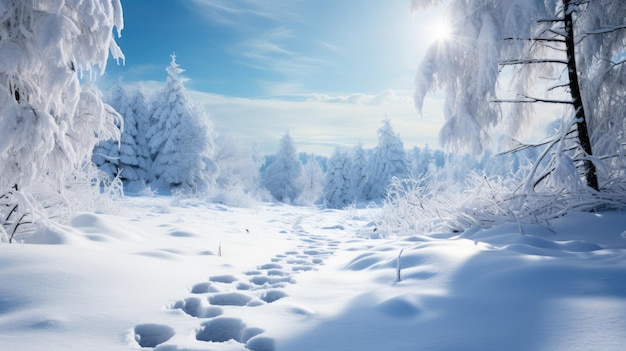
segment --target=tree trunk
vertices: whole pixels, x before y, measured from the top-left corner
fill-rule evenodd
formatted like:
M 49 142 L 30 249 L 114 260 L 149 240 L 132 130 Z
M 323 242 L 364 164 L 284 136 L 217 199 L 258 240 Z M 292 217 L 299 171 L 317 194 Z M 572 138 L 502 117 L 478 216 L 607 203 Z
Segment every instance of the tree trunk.
M 592 155 L 592 148 L 587 125 L 585 112 L 578 77 L 575 54 L 574 26 L 572 12 L 570 9 L 570 4 L 571 0 L 563 0 L 565 38 L 565 42 L 567 55 L 567 64 L 569 80 L 569 85 L 575 111 L 577 131 L 579 143 L 583 150 L 586 154 L 583 163 L 587 185 L 597 191 L 599 188 L 595 165 L 587 157 Z

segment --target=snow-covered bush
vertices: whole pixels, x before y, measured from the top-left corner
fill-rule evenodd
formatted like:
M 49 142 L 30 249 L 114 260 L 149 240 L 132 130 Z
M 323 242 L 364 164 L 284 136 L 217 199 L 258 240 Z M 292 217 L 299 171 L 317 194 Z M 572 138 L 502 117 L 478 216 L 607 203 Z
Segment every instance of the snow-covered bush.
M 108 175 L 98 169 L 94 164 L 85 162 L 82 167 L 69 174 L 64 181 L 64 187 L 59 191 L 50 191 L 50 184 L 43 182 L 33 187 L 32 194 L 37 203 L 42 204 L 42 209 L 47 218 L 51 218 L 60 223 L 67 223 L 76 212 L 84 212 L 111 213 L 116 214 L 121 212 L 119 201 L 124 195 L 122 180 L 118 177 L 110 179 Z
M 437 175 L 436 170 L 419 179 L 393 179 L 389 188 L 380 217 L 376 220 L 384 235 L 406 235 L 439 232 L 462 232 L 473 227 L 486 228 L 503 223 L 517 223 L 520 234 L 524 234 L 524 226 L 530 224 L 550 227 L 552 221 L 571 212 L 620 209 L 626 208 L 626 188 L 622 183 L 616 182 L 607 191 L 597 192 L 585 187 L 570 191 L 564 188 L 555 194 L 554 188 L 546 187 L 533 191 L 526 191 L 519 186 L 521 179 L 529 174 L 531 166 L 527 165 L 514 175 L 506 177 L 498 175 L 488 176 L 472 171 L 467 174 L 464 182 L 451 182 L 449 177 Z
M 0 194 L 0 242 L 13 242 L 16 238 L 19 238 L 19 234 L 25 232 L 29 232 L 32 228 L 34 221 L 33 207 L 31 199 L 25 193 L 21 192 L 16 188 L 12 188 Z

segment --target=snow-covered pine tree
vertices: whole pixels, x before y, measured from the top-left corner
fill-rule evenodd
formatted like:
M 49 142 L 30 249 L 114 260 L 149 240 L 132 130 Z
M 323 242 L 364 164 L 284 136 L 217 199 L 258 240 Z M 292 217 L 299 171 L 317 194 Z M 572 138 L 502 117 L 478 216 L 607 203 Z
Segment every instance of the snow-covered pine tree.
M 281 202 L 291 203 L 301 194 L 303 187 L 301 175 L 303 166 L 298 157 L 297 151 L 293 140 L 288 131 L 282 137 L 279 143 L 279 147 L 274 160 L 265 170 L 262 177 L 263 184 L 275 199 Z
M 149 107 L 146 98 L 141 89 L 137 88 L 130 91 L 130 110 L 134 116 L 135 130 L 125 128 L 124 132 L 127 132 L 132 135 L 134 140 L 136 164 L 135 168 L 137 176 L 133 181 L 128 175 L 121 174 L 127 177 L 126 186 L 131 191 L 141 190 L 149 181 L 149 177 L 152 161 L 146 135 L 149 128 L 150 119 Z M 124 162 L 123 158 L 121 161 Z
M 412 174 L 416 177 L 419 178 L 423 177 L 429 171 L 432 157 L 431 151 L 428 145 L 425 145 L 423 149 L 416 146 L 412 148 L 409 155 L 410 161 L 410 166 Z
M 96 164 L 111 177 L 118 173 L 126 188 L 132 191 L 141 189 L 147 183 L 150 161 L 145 132 L 140 130 L 146 125 L 147 113 L 144 96 L 139 89 L 128 90 L 119 82 L 111 90 L 109 100 L 110 105 L 117 110 L 123 118 L 124 126 L 119 143 L 108 141 L 102 143 L 95 148 L 93 160 Z M 109 151 L 108 157 L 101 156 L 105 151 Z M 110 169 L 115 170 L 113 174 Z M 102 165 L 100 161 L 105 161 Z
M 403 143 L 399 136 L 394 131 L 389 118 L 384 120 L 383 125 L 378 131 L 379 141 L 368 161 L 368 168 L 366 188 L 367 199 L 376 201 L 381 199 L 385 196 L 387 188 L 393 177 L 403 178 L 408 176 L 408 162 Z
M 209 120 L 202 111 L 194 106 L 188 95 L 184 86 L 184 79 L 180 75 L 183 71 L 176 62 L 176 55 L 172 54 L 170 64 L 166 69 L 168 76 L 165 84 L 160 93 L 156 98 L 153 112 L 151 118 L 151 126 L 147 134 L 148 142 L 153 160 L 150 177 L 152 185 L 157 189 L 163 191 L 181 190 L 185 191 L 202 192 L 207 191 L 214 182 L 218 171 L 217 165 L 212 159 L 214 147 Z
M 94 148 L 91 160 L 99 170 L 106 174 L 109 180 L 113 179 L 118 175 L 120 168 L 119 164 L 120 162 L 120 141 L 112 139 L 108 139 L 98 143 Z M 120 128 L 119 124 L 117 128 Z
M 353 201 L 362 201 L 366 200 L 366 196 L 365 191 L 367 182 L 368 160 L 367 153 L 361 142 L 351 150 L 351 174 L 350 176 L 352 191 L 354 197 Z
M 119 117 L 112 108 L 102 102 L 101 96 L 92 84 L 81 85 L 79 79 L 86 71 L 92 77 L 92 69 L 98 67 L 97 73 L 103 73 L 110 53 L 116 59 L 123 59 L 123 55 L 113 37 L 114 26 L 119 33 L 123 27 L 122 8 L 119 0 L 32 0 L 26 1 L 0 0 L 0 156 L 0 196 L 9 192 L 28 190 L 29 185 L 44 178 L 61 190 L 63 178 L 90 158 L 94 146 L 98 141 L 114 137 L 118 131 L 113 121 Z M 2 213 L 3 225 L 7 223 L 5 219 L 15 213 L 15 209 L 10 213 Z
M 352 203 L 355 199 L 353 191 L 352 170 L 351 159 L 348 152 L 337 147 L 327 162 L 327 170 L 325 179 L 324 196 L 326 206 L 333 208 L 343 208 Z

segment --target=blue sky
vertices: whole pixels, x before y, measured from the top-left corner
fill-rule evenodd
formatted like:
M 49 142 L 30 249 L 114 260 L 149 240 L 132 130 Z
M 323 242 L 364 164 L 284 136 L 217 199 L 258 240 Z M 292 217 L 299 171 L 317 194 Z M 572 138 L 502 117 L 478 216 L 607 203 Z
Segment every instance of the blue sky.
M 428 29 L 434 27 L 438 11 L 429 11 L 412 17 L 407 0 L 123 0 L 125 27 L 118 41 L 127 59 L 124 66 L 109 64 L 103 83 L 121 80 L 128 83 L 142 81 L 146 84 L 165 81 L 165 69 L 174 51 L 188 81 L 186 85 L 198 102 L 205 107 L 218 131 L 234 134 L 245 140 L 258 141 L 271 152 L 281 135 L 288 129 L 300 151 L 329 154 L 336 145 L 353 145 L 360 141 L 368 148 L 376 144 L 376 130 L 388 116 L 408 146 L 429 144 L 436 147 L 437 125 L 441 123 L 440 103 L 436 101 L 422 118 L 412 109 L 413 78 L 419 62 L 433 34 Z M 242 127 L 243 122 L 255 126 L 251 132 Z

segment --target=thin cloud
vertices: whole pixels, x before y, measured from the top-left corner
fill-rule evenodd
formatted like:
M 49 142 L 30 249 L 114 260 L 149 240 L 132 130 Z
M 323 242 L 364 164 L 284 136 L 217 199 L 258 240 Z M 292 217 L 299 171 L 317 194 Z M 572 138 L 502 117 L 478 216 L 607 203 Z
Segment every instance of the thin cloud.
M 192 91 L 193 99 L 209 113 L 217 131 L 234 135 L 245 141 L 258 143 L 265 153 L 275 153 L 278 139 L 288 129 L 299 151 L 326 155 L 330 155 L 336 146 L 356 145 L 361 141 L 366 148 L 374 147 L 378 142 L 377 132 L 386 116 L 391 119 L 395 129 L 399 133 L 406 147 L 430 145 L 436 148 L 438 133 L 444 118 L 420 117 L 414 108 L 410 96 L 399 93 L 386 91 L 378 94 L 352 94 L 356 96 L 361 96 L 371 103 L 333 103 L 330 98 L 322 100 L 310 100 L 308 95 L 286 98 L 258 99 L 238 98 Z M 441 111 L 442 102 L 433 100 L 430 106 Z M 388 96 L 386 103 L 375 98 L 380 96 Z
M 261 0 L 191 0 L 191 3 L 207 17 L 212 23 L 229 26 L 240 26 L 244 23 L 246 19 L 263 19 L 277 21 L 293 20 L 299 18 L 294 9 L 294 4 L 300 1 L 288 0 L 275 0 L 271 1 Z
M 203 13 L 209 22 L 217 25 L 226 26 L 236 34 L 225 50 L 232 56 L 232 62 L 242 64 L 242 68 L 262 71 L 263 79 L 255 82 L 268 95 L 274 92 L 285 93 L 284 86 L 301 86 L 330 64 L 330 60 L 324 58 L 325 54 L 336 53 L 338 49 L 327 42 L 313 37 L 310 31 L 302 29 L 309 25 L 302 11 L 304 2 L 300 0 L 191 0 L 194 8 Z M 313 48 L 324 48 L 321 52 Z M 268 81 L 281 82 L 275 84 Z
M 341 95 L 335 96 L 324 94 L 311 94 L 306 96 L 307 100 L 328 103 L 354 104 L 363 105 L 378 105 L 403 104 L 412 103 L 412 99 L 409 93 L 398 94 L 395 90 L 388 89 L 376 94 L 370 94 L 358 93 L 346 95 Z
M 263 60 L 267 61 L 272 59 L 277 56 L 290 57 L 295 55 L 292 51 L 285 48 L 285 41 L 286 41 L 294 37 L 290 29 L 286 27 L 279 27 L 274 29 L 267 31 L 260 37 L 256 37 L 242 42 L 237 45 L 237 51 L 243 52 L 243 56 L 251 58 L 255 60 Z
M 232 53 L 238 56 L 237 62 L 251 68 L 267 71 L 276 75 L 275 80 L 281 82 L 276 84 L 263 81 L 256 82 L 263 88 L 266 94 L 272 94 L 278 91 L 280 95 L 284 94 L 284 89 L 275 89 L 279 86 L 301 86 L 302 82 L 328 63 L 328 61 L 320 58 L 308 56 L 293 49 L 295 40 L 301 40 L 293 34 L 291 29 L 285 26 L 281 26 L 266 31 L 262 34 L 242 41 L 233 46 Z M 292 90 L 292 94 L 300 90 Z

